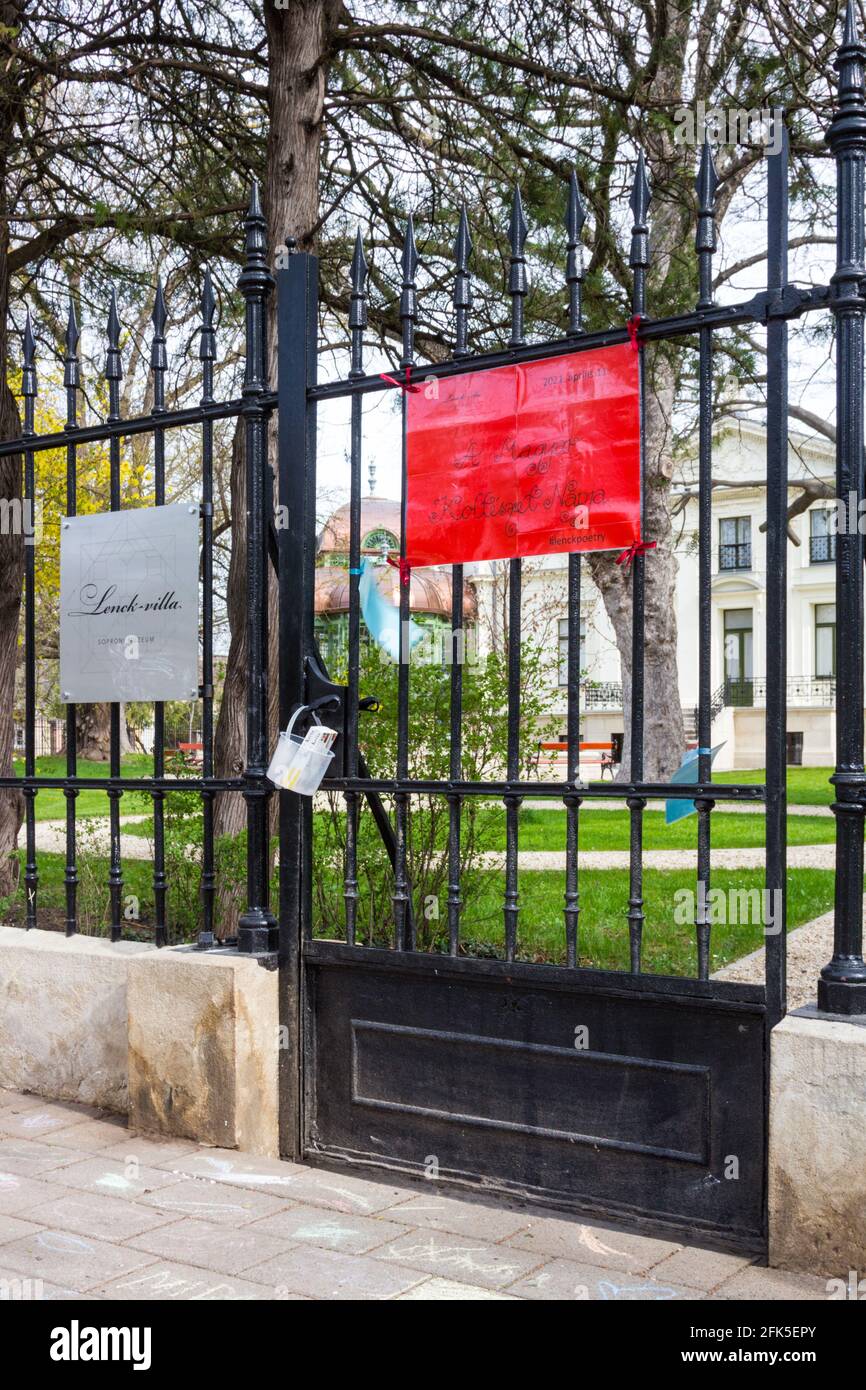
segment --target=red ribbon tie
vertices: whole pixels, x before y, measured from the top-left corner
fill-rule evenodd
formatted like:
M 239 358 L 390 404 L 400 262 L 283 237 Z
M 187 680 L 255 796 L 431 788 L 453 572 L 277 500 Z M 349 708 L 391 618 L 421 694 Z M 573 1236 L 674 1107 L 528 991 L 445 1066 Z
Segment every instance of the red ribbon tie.
M 405 368 L 405 378 L 402 380 L 385 373 L 380 373 L 380 378 L 391 386 L 408 393 L 416 393 L 423 389 L 421 385 L 412 383 L 410 379 L 412 369 L 410 365 Z
M 411 568 L 407 559 L 401 558 L 396 560 L 389 555 L 386 557 L 388 565 L 398 570 L 399 572 L 401 586 L 408 587 L 410 583 Z M 414 387 L 410 389 L 418 389 L 420 388 Z
M 634 542 L 620 554 L 616 562 L 619 565 L 624 565 L 628 569 L 636 557 L 657 546 L 657 541 L 647 541 L 643 540 Z
M 626 326 L 628 334 L 632 347 L 635 352 L 639 351 L 641 345 L 638 338 L 638 334 L 642 321 L 643 316 L 639 314 L 634 314 L 627 322 Z

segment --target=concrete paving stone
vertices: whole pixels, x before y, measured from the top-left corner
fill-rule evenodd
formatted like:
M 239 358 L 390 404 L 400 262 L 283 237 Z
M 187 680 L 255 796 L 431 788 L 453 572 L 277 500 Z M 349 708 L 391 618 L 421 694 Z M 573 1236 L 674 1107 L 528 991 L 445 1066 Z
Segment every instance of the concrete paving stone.
M 564 1259 L 553 1259 L 525 1278 L 510 1285 L 508 1291 L 520 1298 L 547 1301 L 648 1301 L 701 1300 L 705 1296 L 695 1289 L 654 1280 L 645 1275 L 616 1270 L 604 1270 L 597 1266 Z
M 94 1116 L 86 1107 L 61 1106 L 55 1103 L 43 1104 L 18 1111 L 8 1107 L 0 1112 L 0 1134 L 18 1138 L 39 1138 L 50 1132 L 64 1130 L 73 1125 L 79 1126 L 88 1123 Z
M 653 1280 L 681 1284 L 708 1292 L 714 1289 L 725 1280 L 754 1263 L 754 1257 L 719 1252 L 692 1246 L 686 1246 L 651 1267 L 650 1273 Z
M 605 1226 L 598 1222 L 553 1213 L 542 1216 L 529 1215 L 525 1229 L 509 1239 L 508 1244 L 518 1249 L 535 1252 L 539 1262 L 550 1257 L 569 1259 L 629 1273 L 642 1273 L 681 1248 L 678 1241 L 653 1238 L 621 1228 Z
M 296 1206 L 257 1221 L 247 1229 L 253 1231 L 260 1230 L 293 1242 L 307 1243 L 352 1254 L 364 1254 L 389 1241 L 406 1235 L 411 1228 L 408 1224 L 400 1224 L 380 1218 L 333 1212 L 315 1206 Z
M 68 1127 L 46 1133 L 44 1142 L 53 1146 L 71 1148 L 81 1151 L 99 1152 L 116 1143 L 119 1137 L 125 1130 L 125 1123 L 120 1120 L 106 1118 Z
M 201 1178 L 258 1191 L 280 1193 L 291 1186 L 296 1176 L 306 1174 L 309 1170 L 299 1165 L 278 1159 L 259 1158 L 232 1150 L 220 1149 L 204 1150 L 199 1148 L 187 1154 L 164 1160 L 159 1166 L 178 1175 Z
M 415 1288 L 397 1296 L 396 1301 L 477 1301 L 481 1300 L 518 1301 L 513 1295 L 497 1290 L 468 1285 L 440 1278 L 432 1278 Z
M 750 1299 L 774 1301 L 783 1300 L 826 1300 L 828 1296 L 827 1280 L 821 1277 L 759 1267 L 754 1265 L 733 1275 L 713 1291 L 713 1299 Z
M 91 1295 L 46 1281 L 41 1278 L 32 1278 L 4 1269 L 0 1260 L 0 1302 L 80 1301 L 93 1301 Z
M 350 1255 L 309 1245 L 299 1246 L 283 1255 L 246 1271 L 246 1277 L 272 1286 L 275 1297 L 282 1298 L 288 1293 L 301 1293 L 320 1300 L 376 1300 L 391 1299 L 422 1282 L 423 1274 L 416 1269 L 381 1262 L 368 1255 Z
M 16 1217 L 1 1215 L 0 1220 L 0 1245 L 28 1235 L 35 1234 L 40 1228 L 40 1223 Z
M 532 1213 L 506 1209 L 467 1198 L 442 1197 L 432 1193 L 415 1197 L 390 1209 L 388 1216 L 412 1226 L 451 1232 L 493 1243 L 517 1234 L 528 1225 Z
M 0 1135 L 0 1171 L 34 1177 L 53 1171 L 89 1157 L 84 1151 L 70 1150 L 58 1144 L 50 1144 L 42 1140 L 14 1139 Z
M 6 1109 L 21 1112 L 29 1108 L 43 1107 L 47 1104 L 42 1097 L 10 1090 L 6 1088 L 0 1088 L 0 1112 Z
M 127 1162 L 99 1155 L 65 1167 L 62 1171 L 62 1181 L 65 1185 L 106 1195 L 121 1196 L 131 1200 L 136 1200 L 177 1183 L 178 1177 L 161 1169 L 153 1168 L 136 1161 Z
M 93 1295 L 42 1281 L 38 1281 L 41 1287 L 41 1291 L 36 1297 L 34 1301 L 52 1301 L 65 1302 L 100 1301 Z
M 326 1207 L 332 1210 L 363 1215 L 372 1215 L 405 1200 L 411 1193 L 411 1189 L 386 1184 L 358 1177 L 347 1172 L 336 1173 L 321 1169 L 298 1166 L 291 1175 L 291 1182 L 283 1189 L 292 1202 L 303 1203 Z
M 201 1149 L 194 1141 L 167 1139 L 156 1136 L 137 1134 L 125 1128 L 121 1137 L 109 1147 L 103 1150 L 101 1156 L 105 1158 L 114 1158 L 124 1162 L 134 1160 L 155 1168 L 165 1167 L 169 1171 L 177 1161 L 187 1155 L 200 1153 Z
M 46 1180 L 33 1178 L 0 1170 L 0 1214 L 14 1215 L 25 1208 L 69 1194 L 71 1190 L 58 1183 L 52 1183 Z
M 189 1179 L 179 1181 L 142 1199 L 147 1205 L 185 1217 L 193 1217 L 213 1223 L 235 1226 L 242 1226 L 260 1217 L 271 1215 L 289 1205 L 288 1201 L 271 1195 L 228 1186 L 205 1180 Z
M 88 1191 L 77 1191 L 66 1196 L 29 1207 L 20 1214 L 44 1226 L 118 1243 L 176 1219 L 168 1214 L 135 1202 Z
M 189 1265 L 161 1261 L 153 1263 L 147 1268 L 122 1275 L 104 1282 L 96 1292 L 100 1298 L 107 1300 L 134 1301 L 259 1301 L 273 1297 L 273 1291 L 266 1285 L 254 1283 L 247 1279 L 214 1273 Z
M 290 1240 L 264 1230 L 261 1223 L 234 1228 L 186 1218 L 163 1227 L 143 1233 L 128 1241 L 133 1248 L 149 1252 L 167 1261 L 181 1260 L 187 1264 L 224 1274 L 239 1274 L 250 1266 L 264 1262 L 288 1251 L 292 1244 Z M 278 1221 L 280 1214 L 265 1220 Z
M 0 1247 L 0 1261 L 4 1269 L 26 1276 L 49 1278 L 51 1283 L 65 1284 L 82 1292 L 88 1292 L 96 1286 L 154 1262 L 153 1256 L 121 1246 L 67 1232 L 46 1229 Z
M 394 1262 L 451 1280 L 493 1288 L 501 1288 L 525 1276 L 542 1262 L 544 1256 L 529 1255 L 505 1245 L 494 1245 L 469 1237 L 426 1229 L 413 1231 L 408 1235 L 385 1245 L 373 1253 L 372 1258 L 387 1262 Z

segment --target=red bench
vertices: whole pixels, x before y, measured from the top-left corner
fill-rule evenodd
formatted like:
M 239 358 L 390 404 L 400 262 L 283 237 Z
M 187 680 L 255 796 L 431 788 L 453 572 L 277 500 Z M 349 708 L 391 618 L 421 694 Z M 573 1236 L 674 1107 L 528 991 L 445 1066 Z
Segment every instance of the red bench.
M 599 765 L 601 769 L 601 775 L 603 779 L 605 771 L 609 771 L 613 780 L 614 769 L 618 764 L 614 757 L 615 747 L 613 742 L 580 741 L 579 750 L 581 754 L 585 752 L 598 752 L 601 756 L 597 759 L 589 760 L 595 765 Z M 537 768 L 540 768 L 542 755 L 546 753 L 555 755 L 551 758 L 551 764 L 554 769 L 568 751 L 568 743 L 561 741 L 540 742 Z

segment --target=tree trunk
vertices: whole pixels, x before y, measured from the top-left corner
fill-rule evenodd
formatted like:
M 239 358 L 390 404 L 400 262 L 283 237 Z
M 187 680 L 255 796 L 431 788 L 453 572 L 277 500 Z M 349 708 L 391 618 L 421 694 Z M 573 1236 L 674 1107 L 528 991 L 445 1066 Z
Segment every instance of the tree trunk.
M 264 195 L 270 253 L 273 260 L 289 238 L 302 250 L 312 250 L 319 211 L 319 171 L 324 99 L 330 38 L 343 8 L 341 0 L 301 0 L 282 10 L 269 1 L 265 4 L 269 82 L 269 130 Z M 235 431 L 231 476 L 232 536 L 227 605 L 231 634 L 225 681 L 215 737 L 215 763 L 217 776 L 240 776 L 244 770 L 246 753 L 247 656 L 246 566 L 246 472 L 244 422 L 240 420 Z M 269 574 L 269 661 L 268 714 L 271 745 L 276 741 L 278 725 L 277 650 L 277 585 L 272 570 Z M 215 815 L 215 836 L 235 836 L 246 827 L 246 811 L 241 794 L 219 795 Z M 245 884 L 224 884 L 221 891 L 219 937 L 234 935 L 245 892 Z M 276 316 L 273 298 L 269 307 L 268 338 L 268 371 L 271 382 L 276 380 Z M 274 467 L 277 422 L 273 420 L 269 433 L 269 455 Z
M 670 363 L 659 354 L 647 366 L 645 420 L 646 488 L 645 496 L 646 538 L 657 543 L 645 556 L 645 620 L 644 781 L 666 781 L 679 766 L 686 745 L 678 678 L 676 598 L 677 561 L 674 552 L 669 502 L 670 472 L 668 450 L 670 409 L 675 395 L 675 374 Z M 622 761 L 618 780 L 630 781 L 631 744 L 632 606 L 633 567 L 620 566 L 609 552 L 589 555 L 589 567 L 614 630 L 622 667 L 624 737 Z
M 76 733 L 77 755 L 83 759 L 95 761 L 108 761 L 110 754 L 110 708 L 107 703 L 77 705 L 76 710 Z
M 110 757 L 110 705 L 106 703 L 94 703 L 76 706 L 76 736 L 77 754 L 80 758 L 95 761 L 108 761 Z M 120 723 L 120 757 L 133 750 L 122 708 Z

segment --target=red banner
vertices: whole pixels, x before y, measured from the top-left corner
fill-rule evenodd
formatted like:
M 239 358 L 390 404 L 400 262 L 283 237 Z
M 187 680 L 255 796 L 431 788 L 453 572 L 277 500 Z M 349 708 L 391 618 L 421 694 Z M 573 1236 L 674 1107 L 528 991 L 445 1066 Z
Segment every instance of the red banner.
M 416 566 L 593 550 L 625 549 L 640 541 L 639 355 L 627 344 L 528 363 L 484 370 L 428 382 L 407 397 L 407 497 L 406 552 L 409 565 Z

